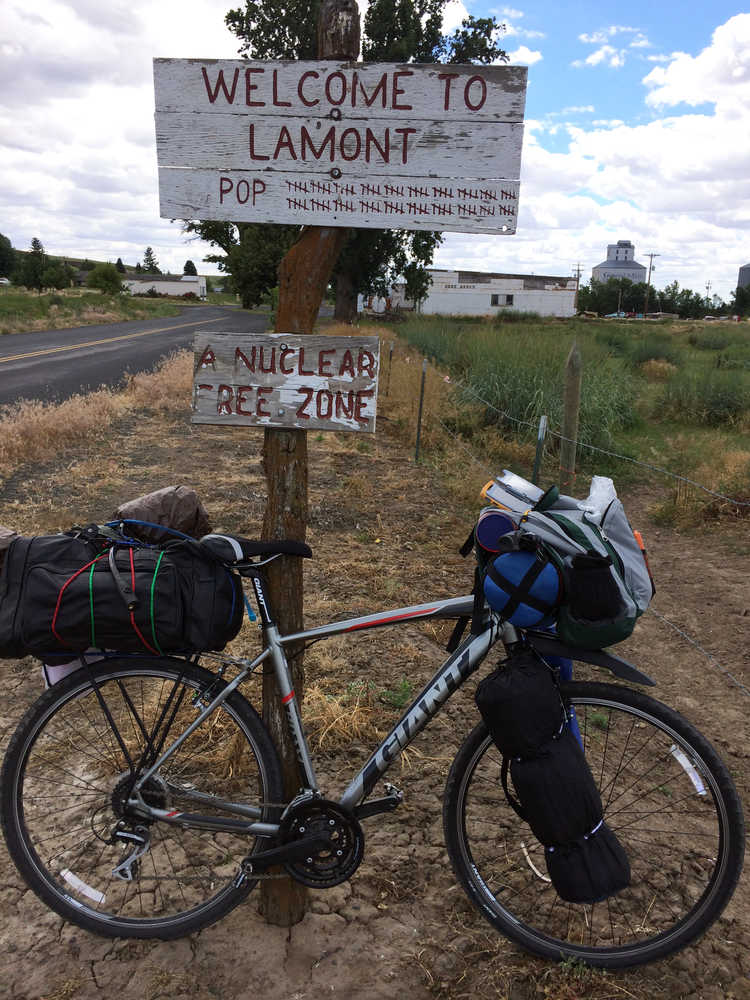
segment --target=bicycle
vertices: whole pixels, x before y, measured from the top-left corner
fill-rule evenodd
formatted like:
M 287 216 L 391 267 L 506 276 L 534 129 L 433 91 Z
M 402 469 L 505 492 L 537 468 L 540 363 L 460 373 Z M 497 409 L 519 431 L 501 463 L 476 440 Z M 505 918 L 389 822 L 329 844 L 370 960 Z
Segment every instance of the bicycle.
M 181 656 L 109 655 L 56 683 L 29 708 L 10 741 L 2 768 L 2 824 L 10 855 L 30 887 L 54 912 L 90 931 L 109 936 L 172 939 L 214 923 L 244 900 L 261 878 L 289 876 L 317 889 L 334 886 L 352 877 L 364 854 L 363 820 L 398 808 L 403 793 L 388 783 L 381 797 L 369 798 L 388 768 L 499 643 L 506 657 L 529 645 L 552 665 L 567 657 L 607 669 L 623 682 L 651 685 L 649 677 L 611 653 L 567 647 L 550 632 L 517 629 L 470 595 L 389 610 L 281 636 L 269 605 L 262 567 L 281 556 L 310 557 L 308 546 L 293 542 L 259 543 L 232 536 L 219 536 L 213 550 L 231 570 L 250 579 L 266 644 L 253 660 L 206 653 Z M 521 948 L 552 959 L 569 958 L 604 967 L 625 967 L 664 957 L 699 937 L 721 913 L 739 880 L 744 847 L 743 813 L 731 777 L 710 744 L 688 721 L 650 697 L 623 685 L 562 680 L 559 687 L 568 713 L 575 712 L 586 757 L 600 789 L 605 819 L 627 850 L 632 870 L 631 886 L 600 904 L 571 905 L 558 898 L 545 872 L 543 848 L 510 807 L 501 784 L 501 758 L 482 722 L 465 738 L 449 770 L 443 808 L 445 843 L 456 877 L 483 917 Z M 452 651 L 335 802 L 320 793 L 285 651 L 287 647 L 380 627 L 438 619 L 473 623 L 463 642 L 457 629 Z M 299 761 L 302 788 L 292 801 L 284 803 L 279 757 L 262 720 L 238 688 L 259 668 L 272 668 Z

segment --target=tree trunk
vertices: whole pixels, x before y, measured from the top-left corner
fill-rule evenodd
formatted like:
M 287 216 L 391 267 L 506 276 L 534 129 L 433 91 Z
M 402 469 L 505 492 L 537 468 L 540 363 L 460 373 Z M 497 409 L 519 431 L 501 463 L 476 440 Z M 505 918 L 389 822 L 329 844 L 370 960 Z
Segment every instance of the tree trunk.
M 351 323 L 356 318 L 358 289 L 356 289 L 350 273 L 345 270 L 339 272 L 336 276 L 334 318 L 340 322 Z
M 348 230 L 340 228 L 307 227 L 279 266 L 279 297 L 275 328 L 277 332 L 308 334 L 312 332 L 333 268 L 348 237 Z M 268 493 L 263 532 L 264 540 L 287 539 L 304 541 L 306 537 L 308 472 L 307 457 L 307 433 L 302 430 L 265 429 L 263 458 Z M 359 15 L 356 0 L 324 0 L 319 16 L 318 31 L 319 59 L 354 60 L 359 54 Z M 276 622 L 282 634 L 303 629 L 302 559 L 284 556 L 270 564 L 267 573 L 271 603 Z M 301 786 L 296 752 L 289 737 L 285 711 L 279 700 L 273 675 L 265 672 L 263 682 L 263 718 L 279 751 L 287 800 L 295 795 Z M 291 926 L 301 920 L 305 912 L 307 896 L 305 887 L 289 878 L 262 882 L 260 909 L 268 922 L 282 926 Z M 302 649 L 287 647 L 298 705 L 302 704 L 304 681 Z

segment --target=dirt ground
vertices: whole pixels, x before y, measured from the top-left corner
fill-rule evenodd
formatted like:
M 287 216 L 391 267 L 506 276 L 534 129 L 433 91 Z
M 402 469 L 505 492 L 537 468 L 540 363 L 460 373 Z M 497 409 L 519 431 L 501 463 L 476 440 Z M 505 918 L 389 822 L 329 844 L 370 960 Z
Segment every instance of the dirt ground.
M 25 886 L 0 847 L 0 996 L 20 1000 L 214 998 L 233 1000 L 262 994 L 268 1000 L 299 1000 L 327 995 L 373 1000 L 406 993 L 412 998 L 602 999 L 618 997 L 699 1000 L 750 999 L 750 883 L 746 874 L 726 912 L 697 944 L 665 961 L 625 972 L 604 973 L 532 959 L 496 933 L 468 903 L 455 882 L 442 841 L 441 803 L 445 778 L 455 749 L 478 719 L 470 680 L 388 776 L 405 794 L 397 812 L 365 821 L 366 858 L 350 882 L 327 892 L 311 892 L 308 914 L 291 931 L 263 924 L 253 895 L 222 922 L 176 943 L 100 939 L 64 922 L 45 908 Z M 481 470 L 463 468 L 458 452 L 450 474 L 429 459 L 415 467 L 412 445 L 384 397 L 377 436 L 310 435 L 310 542 L 315 556 L 305 567 L 307 625 L 470 591 L 471 567 L 456 552 L 472 524 L 464 496 L 483 483 Z M 624 496 L 630 517 L 646 538 L 658 589 L 652 608 L 701 644 L 704 653 L 655 615 L 647 614 L 619 652 L 657 680 L 656 697 L 679 710 L 708 735 L 729 765 L 745 805 L 750 801 L 750 602 L 747 521 L 684 536 L 653 523 L 648 512 L 655 496 L 644 488 Z M 0 485 L 0 521 L 30 535 L 108 517 L 118 502 L 175 482 L 197 487 L 217 528 L 257 537 L 264 505 L 259 432 L 192 426 L 180 411 L 125 420 L 53 462 L 19 468 Z M 410 626 L 316 646 L 307 656 L 307 687 L 331 694 L 365 688 L 372 691 L 370 724 L 383 732 L 399 710 L 387 705 L 401 691 L 416 691 L 444 659 L 445 629 Z M 41 691 L 38 663 L 0 661 L 3 692 L 0 720 L 1 747 L 25 708 Z M 324 794 L 333 798 L 372 749 L 372 743 L 327 741 L 316 756 Z M 247 625 L 232 647 L 236 654 L 254 649 L 258 638 Z M 721 668 L 747 687 L 739 688 Z M 258 706 L 259 690 L 248 692 Z

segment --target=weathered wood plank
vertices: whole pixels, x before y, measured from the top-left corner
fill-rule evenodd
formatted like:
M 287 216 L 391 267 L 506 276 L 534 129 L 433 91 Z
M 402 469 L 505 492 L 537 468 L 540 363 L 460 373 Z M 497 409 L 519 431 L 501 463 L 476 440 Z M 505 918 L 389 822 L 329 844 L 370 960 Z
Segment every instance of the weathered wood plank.
M 340 122 L 310 118 L 252 120 L 251 116 L 183 112 L 157 115 L 156 123 L 157 154 L 160 166 L 233 169 L 253 169 L 262 173 L 280 171 L 293 173 L 338 170 L 343 180 L 353 176 L 417 176 L 473 178 L 486 177 L 518 179 L 524 126 L 520 123 L 446 122 L 440 120 L 404 121 L 395 126 L 346 118 Z
M 256 174 L 250 171 L 219 171 L 211 169 L 159 168 L 160 215 L 167 218 L 187 218 L 195 216 L 217 220 L 263 222 L 281 224 L 299 224 L 301 212 L 309 225 L 447 230 L 512 234 L 516 230 L 519 189 L 518 181 L 497 180 L 449 180 L 424 177 L 334 180 L 327 174 Z
M 375 431 L 379 356 L 378 337 L 335 337 L 286 334 L 255 335 L 202 331 L 195 335 L 194 350 L 193 422 L 218 424 L 343 431 Z
M 154 77 L 157 112 L 209 111 L 215 114 L 250 113 L 256 118 L 265 116 L 308 115 L 331 116 L 331 112 L 373 120 L 415 120 L 440 116 L 449 121 L 463 120 L 493 122 L 524 120 L 527 68 L 518 66 L 371 64 L 312 61 L 284 61 L 264 62 L 237 60 L 154 59 Z

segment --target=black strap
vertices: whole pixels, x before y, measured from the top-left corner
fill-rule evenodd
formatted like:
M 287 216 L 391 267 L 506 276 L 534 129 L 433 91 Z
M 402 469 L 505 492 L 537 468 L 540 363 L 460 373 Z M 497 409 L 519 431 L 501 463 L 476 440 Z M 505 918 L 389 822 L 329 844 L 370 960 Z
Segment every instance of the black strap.
M 544 569 L 549 564 L 544 560 L 536 558 L 518 584 L 514 584 L 498 571 L 494 562 L 488 566 L 488 574 L 494 583 L 504 592 L 508 594 L 510 599 L 502 610 L 503 617 L 507 619 L 518 609 L 520 605 L 524 604 L 543 614 L 550 613 L 550 604 L 541 601 L 530 594 L 530 590 L 536 580 Z
M 467 538 L 459 550 L 460 555 L 465 558 L 470 554 L 474 546 L 475 536 L 475 531 L 473 527 Z
M 507 800 L 509 804 L 517 814 L 523 821 L 527 821 L 527 817 L 522 808 L 521 804 L 509 790 L 508 784 L 509 758 L 503 755 L 501 771 L 501 780 L 503 789 Z
M 482 580 L 482 575 L 478 566 L 474 570 L 473 604 L 471 622 L 471 635 L 480 635 L 484 630 L 483 622 L 484 616 L 484 594 Z
M 446 652 L 453 653 L 457 649 L 467 625 L 470 619 L 467 617 L 462 617 L 457 620 L 449 640 L 446 646 Z

